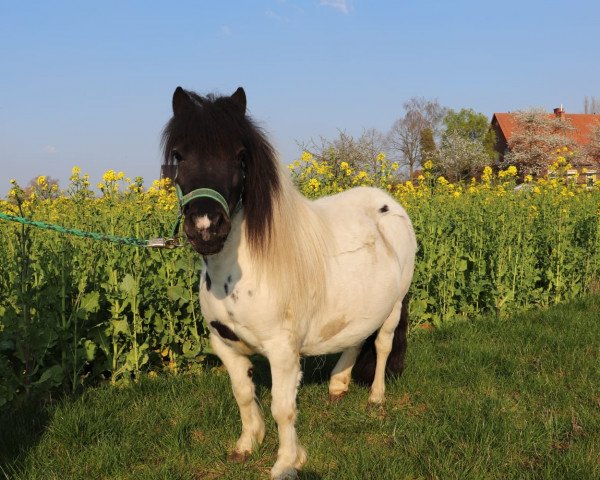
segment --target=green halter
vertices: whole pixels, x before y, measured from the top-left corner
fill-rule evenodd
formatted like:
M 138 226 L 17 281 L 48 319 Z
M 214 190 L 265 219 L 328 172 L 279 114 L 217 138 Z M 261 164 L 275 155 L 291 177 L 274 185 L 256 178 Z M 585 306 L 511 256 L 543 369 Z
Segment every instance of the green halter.
M 183 213 L 184 206 L 191 202 L 193 200 L 200 198 L 208 198 L 214 200 L 222 206 L 227 216 L 230 217 L 230 213 L 228 204 L 225 198 L 217 191 L 209 188 L 201 188 L 193 190 L 184 196 L 178 184 L 176 184 L 176 189 L 179 205 L 179 212 L 173 231 L 173 236 L 176 236 L 178 232 Z

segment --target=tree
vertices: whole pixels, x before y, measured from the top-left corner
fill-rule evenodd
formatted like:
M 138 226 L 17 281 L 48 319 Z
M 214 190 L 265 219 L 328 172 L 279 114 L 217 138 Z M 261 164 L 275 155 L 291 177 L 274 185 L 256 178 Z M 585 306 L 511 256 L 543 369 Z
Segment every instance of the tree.
M 35 193 L 39 197 L 47 199 L 53 198 L 57 198 L 60 196 L 59 187 L 59 180 L 49 176 L 45 176 L 41 176 L 35 177 L 30 180 L 24 190 L 25 193 L 28 197 L 31 193 Z
M 436 156 L 437 148 L 433 134 L 433 130 L 430 128 L 426 128 L 421 131 L 420 140 L 420 164 L 422 165 L 428 160 L 432 160 Z
M 587 163 L 600 167 L 600 118 L 597 123 L 591 129 L 589 136 L 589 142 L 585 148 L 585 153 L 587 157 Z
M 595 97 L 591 97 L 585 96 L 584 99 L 584 113 L 587 114 L 600 114 L 600 99 L 599 99 Z
M 473 140 L 456 132 L 452 132 L 444 134 L 440 148 L 437 153 L 434 163 L 434 173 L 441 175 L 452 182 L 467 180 L 480 175 L 484 167 L 490 163 L 490 157 L 483 144 L 477 139 Z
M 445 107 L 441 106 L 437 100 L 428 100 L 422 97 L 413 97 L 403 104 L 405 114 L 394 122 L 388 134 L 388 148 L 392 156 L 396 158 L 401 166 L 406 167 L 410 177 L 422 162 L 425 154 L 433 150 L 429 136 L 433 137 L 433 143 L 435 147 L 435 138 L 439 135 L 441 123 L 446 111 Z M 426 128 L 431 131 L 431 135 L 425 132 Z M 423 145 L 427 149 L 422 153 Z
M 356 170 L 363 170 L 369 173 L 373 173 L 377 167 L 377 158 L 379 154 L 386 151 L 385 139 L 382 133 L 374 129 L 366 129 L 357 139 L 343 131 L 340 131 L 338 137 L 331 141 L 321 136 L 317 141 L 311 139 L 308 143 L 299 143 L 299 147 L 304 151 L 310 152 L 317 161 L 325 161 L 337 168 L 341 162 L 346 162 L 351 167 Z
M 473 110 L 464 108 L 459 111 L 449 110 L 444 118 L 443 122 L 445 129 L 443 136 L 456 135 L 460 136 L 467 140 L 480 143 L 489 159 L 492 160 L 496 157 L 495 146 L 496 139 L 494 132 L 490 127 L 488 118 L 483 113 L 477 113 Z
M 515 131 L 508 141 L 508 151 L 500 165 L 504 167 L 513 165 L 517 167 L 521 175 L 538 175 L 543 174 L 547 167 L 556 160 L 557 150 L 561 151 L 572 152 L 569 159 L 570 163 L 577 165 L 581 163 L 582 157 L 577 151 L 575 142 L 569 135 L 573 128 L 568 120 L 551 115 L 540 109 L 532 109 L 516 112 L 514 116 L 516 123 Z

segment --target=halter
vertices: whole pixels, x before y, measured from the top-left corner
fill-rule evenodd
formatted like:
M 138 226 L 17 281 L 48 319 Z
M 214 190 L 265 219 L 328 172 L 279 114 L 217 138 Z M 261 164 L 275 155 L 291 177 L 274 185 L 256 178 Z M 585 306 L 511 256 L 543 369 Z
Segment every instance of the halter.
M 172 236 L 175 237 L 178 233 L 181 221 L 185 213 L 183 213 L 185 205 L 196 199 L 202 198 L 206 198 L 214 200 L 222 206 L 227 217 L 231 219 L 231 214 L 228 203 L 221 193 L 211 188 L 201 188 L 195 189 L 185 195 L 183 193 L 179 185 L 175 184 L 179 207 L 179 211 L 176 222 L 174 226 Z M 244 190 L 242 185 L 242 189 L 239 200 L 232 214 L 234 214 L 240 210 L 242 206 L 242 201 Z M 245 163 L 242 161 L 242 183 L 245 178 Z

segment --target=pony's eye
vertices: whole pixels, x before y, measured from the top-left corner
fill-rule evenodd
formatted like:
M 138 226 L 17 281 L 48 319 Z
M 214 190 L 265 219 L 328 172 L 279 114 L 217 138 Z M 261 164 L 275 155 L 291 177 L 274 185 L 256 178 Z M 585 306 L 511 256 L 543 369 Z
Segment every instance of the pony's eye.
M 171 157 L 174 162 L 179 163 L 183 160 L 183 158 L 181 154 L 177 150 L 173 150 L 171 153 Z

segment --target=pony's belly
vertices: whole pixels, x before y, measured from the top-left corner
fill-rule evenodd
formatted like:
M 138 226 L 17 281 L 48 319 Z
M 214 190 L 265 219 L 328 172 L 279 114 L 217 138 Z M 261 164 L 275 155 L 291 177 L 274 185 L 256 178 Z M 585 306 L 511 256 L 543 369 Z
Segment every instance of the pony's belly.
M 402 293 L 401 271 L 397 268 L 390 268 L 390 259 L 382 250 L 381 245 L 373 249 L 362 249 L 346 256 L 346 262 L 340 261 L 333 277 L 336 281 L 328 284 L 328 296 L 327 307 L 314 318 L 310 320 L 310 326 L 302 343 L 301 352 L 306 355 L 318 355 L 339 352 L 362 343 L 367 337 L 377 330 L 390 315 Z

